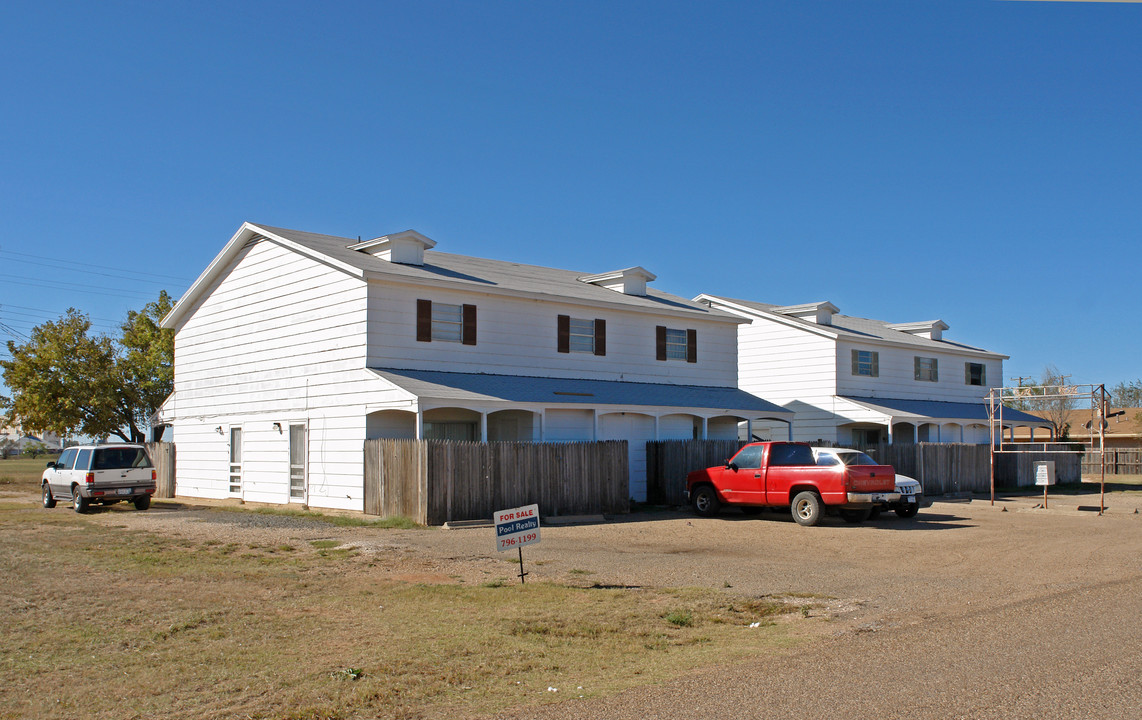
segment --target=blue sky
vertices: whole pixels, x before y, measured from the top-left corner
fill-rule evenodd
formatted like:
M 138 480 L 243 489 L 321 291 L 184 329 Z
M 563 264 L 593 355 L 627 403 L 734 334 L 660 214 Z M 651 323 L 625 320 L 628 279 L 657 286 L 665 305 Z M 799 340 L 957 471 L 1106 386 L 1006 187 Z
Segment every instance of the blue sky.
M 0 134 L 0 341 L 25 336 L 32 326 L 77 306 L 107 332 L 164 288 L 178 297 L 245 220 L 316 232 L 368 238 L 413 227 L 437 241 L 438 250 L 592 272 L 641 264 L 659 276 L 654 286 L 689 298 L 703 291 L 782 305 L 829 299 L 846 314 L 898 322 L 941 318 L 951 326 L 945 337 L 1007 354 L 1006 377 L 1038 375 L 1051 362 L 1078 382 L 1111 384 L 1142 377 L 1142 341 L 1136 313 L 1142 215 L 1142 4 L 1079 2 L 801 0 L 795 3 L 539 2 L 66 2 L 10 0 L 0 5 Z

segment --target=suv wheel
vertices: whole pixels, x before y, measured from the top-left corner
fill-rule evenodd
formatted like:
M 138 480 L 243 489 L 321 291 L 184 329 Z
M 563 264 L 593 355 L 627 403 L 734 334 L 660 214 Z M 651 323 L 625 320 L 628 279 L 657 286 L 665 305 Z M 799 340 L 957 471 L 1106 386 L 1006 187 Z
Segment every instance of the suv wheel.
M 151 501 L 151 495 L 144 495 L 137 498 L 133 501 L 136 509 L 141 511 L 146 510 L 150 507 Z
M 73 509 L 78 513 L 82 513 L 86 511 L 88 507 L 88 501 L 80 493 L 78 486 L 73 486 L 72 491 Z
M 42 486 L 42 499 L 43 507 L 49 509 L 54 508 L 57 504 L 55 499 L 51 492 L 49 485 L 45 482 Z

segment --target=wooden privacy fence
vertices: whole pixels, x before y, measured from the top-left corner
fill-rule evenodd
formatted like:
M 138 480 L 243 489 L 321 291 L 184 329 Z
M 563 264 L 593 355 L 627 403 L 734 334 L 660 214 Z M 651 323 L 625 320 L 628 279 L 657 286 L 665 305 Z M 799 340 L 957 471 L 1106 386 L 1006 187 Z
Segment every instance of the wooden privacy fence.
M 743 443 L 736 440 L 670 440 L 666 441 L 651 441 L 646 443 L 647 462 L 647 503 L 676 506 L 685 504 L 686 476 L 691 471 L 723 464 L 742 447 Z
M 859 448 L 883 464 L 890 465 L 899 473 L 920 481 L 926 495 L 933 496 L 962 493 L 989 493 L 991 486 L 990 446 L 983 444 L 918 443 L 914 444 L 883 444 Z M 647 474 L 648 502 L 669 505 L 684 505 L 685 478 L 688 472 L 721 464 L 741 447 L 742 442 L 721 440 L 647 442 Z M 1041 453 L 1021 452 L 996 455 L 996 487 L 1034 486 L 1034 462 L 1052 459 L 1056 464 L 1056 480 L 1061 483 L 1080 481 L 1080 453 Z
M 1142 449 L 1107 449 L 1103 451 L 1106 459 L 1106 475 L 1135 475 L 1142 474 Z M 1098 451 L 1088 451 L 1083 454 L 1082 465 L 1082 473 L 1087 476 L 1099 476 L 1102 471 L 1102 459 Z
M 491 519 L 494 511 L 538 502 L 542 515 L 611 514 L 629 511 L 629 473 L 626 441 L 555 443 L 497 442 L 484 443 L 437 440 L 400 440 L 378 439 L 364 441 L 365 513 L 386 516 L 404 515 L 421 524 L 436 525 L 454 521 Z
M 175 498 L 176 486 L 175 474 L 176 468 L 176 455 L 175 444 L 168 442 L 152 442 L 146 444 L 148 452 L 155 467 L 157 479 L 157 485 L 155 497 L 164 498 Z

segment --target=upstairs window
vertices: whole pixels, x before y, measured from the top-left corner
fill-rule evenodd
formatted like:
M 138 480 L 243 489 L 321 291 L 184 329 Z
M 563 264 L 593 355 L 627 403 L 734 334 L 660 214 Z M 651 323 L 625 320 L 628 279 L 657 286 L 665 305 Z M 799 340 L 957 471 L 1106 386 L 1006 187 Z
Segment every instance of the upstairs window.
M 914 357 L 914 379 L 918 381 L 938 382 L 938 363 L 936 358 Z
M 674 329 L 659 325 L 656 329 L 656 358 L 661 361 L 672 360 L 681 360 L 691 363 L 697 363 L 697 352 L 696 329 Z
M 476 306 L 467 304 L 461 305 L 441 303 L 420 299 L 417 303 L 417 340 L 423 342 L 453 342 L 468 345 L 476 345 Z
M 879 373 L 878 362 L 879 353 L 874 351 L 852 349 L 852 375 L 857 376 L 878 377 Z
M 599 356 L 606 356 L 606 322 L 602 319 L 585 319 L 575 318 L 565 315 L 559 315 L 557 319 L 557 350 L 561 353 L 589 353 Z
M 986 368 L 984 364 L 967 362 L 965 365 L 965 385 L 982 386 L 986 385 Z

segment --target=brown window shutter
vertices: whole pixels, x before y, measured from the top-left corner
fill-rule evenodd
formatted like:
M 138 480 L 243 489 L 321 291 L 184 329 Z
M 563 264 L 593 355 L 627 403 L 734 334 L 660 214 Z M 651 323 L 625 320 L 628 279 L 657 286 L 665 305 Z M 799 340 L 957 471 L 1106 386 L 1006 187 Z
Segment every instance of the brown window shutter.
M 852 348 L 851 352 L 852 372 L 853 377 L 859 375 L 859 357 L 858 350 Z
M 697 341 L 696 339 L 697 333 L 696 329 L 687 329 L 687 362 L 692 363 L 697 363 Z
M 566 315 L 557 315 L 557 351 L 560 353 L 569 353 L 570 317 Z
M 416 329 L 416 337 L 417 341 L 426 342 L 431 342 L 431 311 L 432 303 L 430 300 L 418 299 L 417 304 Z
M 477 314 L 475 305 L 463 304 L 463 320 L 462 343 L 466 345 L 477 345 Z
M 666 332 L 667 328 L 664 326 L 656 326 L 656 359 L 660 361 L 665 361 L 667 358 L 666 339 Z
M 602 319 L 595 319 L 594 324 L 594 354 L 597 356 L 606 356 L 606 321 Z

